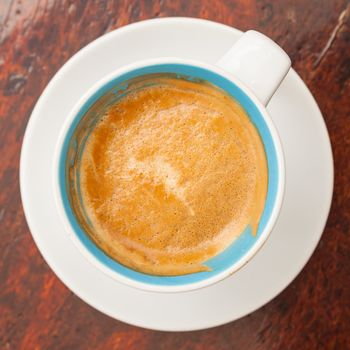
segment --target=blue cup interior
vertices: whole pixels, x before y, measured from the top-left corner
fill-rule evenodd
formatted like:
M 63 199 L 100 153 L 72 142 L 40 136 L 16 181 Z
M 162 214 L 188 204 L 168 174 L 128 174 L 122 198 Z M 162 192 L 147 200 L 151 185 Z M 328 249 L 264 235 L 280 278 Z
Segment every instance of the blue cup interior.
M 60 193 L 66 215 L 75 234 L 84 247 L 101 263 L 111 270 L 132 280 L 143 283 L 160 286 L 179 286 L 203 281 L 225 271 L 244 257 L 256 243 L 264 230 L 272 213 L 276 201 L 279 179 L 277 151 L 270 130 L 263 116 L 255 104 L 241 88 L 226 78 L 212 71 L 196 66 L 173 63 L 175 64 L 160 64 L 148 66 L 130 71 L 115 78 L 104 85 L 87 100 L 75 116 L 65 137 L 59 160 L 59 175 Z M 173 73 L 179 78 L 193 80 L 204 80 L 224 90 L 240 103 L 257 129 L 264 144 L 268 167 L 268 190 L 265 204 L 256 235 L 252 234 L 250 227 L 246 228 L 238 238 L 224 251 L 204 263 L 211 268 L 211 271 L 201 272 L 178 276 L 154 276 L 135 271 L 117 262 L 104 253 L 89 237 L 79 222 L 72 208 L 68 194 L 68 188 L 70 184 L 68 178 L 68 170 L 71 159 L 69 159 L 69 149 L 76 147 L 72 138 L 77 125 L 95 103 L 108 93 L 112 92 L 121 96 L 127 87 L 127 81 L 140 76 L 160 73 Z

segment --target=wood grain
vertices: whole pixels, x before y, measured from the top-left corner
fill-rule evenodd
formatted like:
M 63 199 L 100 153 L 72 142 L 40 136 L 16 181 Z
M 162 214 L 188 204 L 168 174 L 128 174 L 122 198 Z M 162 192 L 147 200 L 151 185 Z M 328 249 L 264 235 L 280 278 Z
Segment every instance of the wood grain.
M 223 1 L 215 0 L 192 1 L 182 0 L 136 1 L 0 0 L 0 270 L 0 349 L 135 349 L 139 350 L 178 349 L 350 349 L 350 299 L 349 288 L 350 266 L 350 210 L 350 103 L 350 2 L 342 0 L 286 0 L 282 1 L 252 0 Z M 253 28 L 267 34 L 279 43 L 291 56 L 295 68 L 312 91 L 324 115 L 333 146 L 335 170 L 335 188 L 333 204 L 328 222 L 319 246 L 304 270 L 286 290 L 260 310 L 236 322 L 210 330 L 186 333 L 170 333 L 150 331 L 130 326 L 107 317 L 87 305 L 70 292 L 49 269 L 39 253 L 32 239 L 23 214 L 19 192 L 18 177 L 19 156 L 24 130 L 34 104 L 49 80 L 65 61 L 82 47 L 102 34 L 129 23 L 149 18 L 166 16 L 187 16 L 207 18 L 245 30 Z

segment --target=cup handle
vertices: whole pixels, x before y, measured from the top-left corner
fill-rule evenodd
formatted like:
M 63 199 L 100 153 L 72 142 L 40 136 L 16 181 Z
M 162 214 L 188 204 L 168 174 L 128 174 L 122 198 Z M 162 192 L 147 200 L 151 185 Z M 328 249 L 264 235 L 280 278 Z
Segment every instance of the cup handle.
M 262 104 L 266 106 L 274 93 L 277 89 L 289 70 L 291 65 L 291 61 L 288 55 L 274 41 L 262 34 L 253 30 L 249 30 L 241 36 L 241 37 L 221 59 L 215 64 L 218 66 L 231 73 L 252 91 L 255 96 L 259 99 Z

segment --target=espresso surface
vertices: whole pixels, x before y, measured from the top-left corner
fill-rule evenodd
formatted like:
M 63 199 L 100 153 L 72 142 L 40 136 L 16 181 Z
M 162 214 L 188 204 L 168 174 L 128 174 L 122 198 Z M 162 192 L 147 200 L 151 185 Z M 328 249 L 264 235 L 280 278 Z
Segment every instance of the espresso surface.
M 178 275 L 208 270 L 203 263 L 227 247 L 250 224 L 254 235 L 264 206 L 267 188 L 267 166 L 263 145 L 258 133 L 241 106 L 225 93 L 208 84 L 166 77 L 153 77 L 129 87 L 129 93 L 113 105 L 99 122 L 88 138 L 80 163 L 81 193 L 85 210 L 93 228 L 89 232 L 93 240 L 111 257 L 125 265 L 142 272 L 159 275 Z

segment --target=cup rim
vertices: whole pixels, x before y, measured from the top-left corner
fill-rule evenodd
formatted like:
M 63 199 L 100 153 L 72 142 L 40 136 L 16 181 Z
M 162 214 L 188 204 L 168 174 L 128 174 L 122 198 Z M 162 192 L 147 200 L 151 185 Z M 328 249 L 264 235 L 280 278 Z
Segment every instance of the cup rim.
M 250 261 L 261 248 L 270 235 L 277 220 L 281 207 L 284 195 L 285 185 L 285 163 L 283 151 L 280 138 L 276 128 L 264 105 L 258 99 L 241 81 L 228 72 L 218 66 L 201 62 L 196 60 L 178 58 L 174 57 L 164 57 L 160 58 L 141 60 L 122 67 L 110 73 L 98 81 L 91 87 L 87 91 L 77 102 L 71 110 L 66 119 L 61 129 L 55 149 L 54 158 L 53 184 L 55 201 L 62 222 L 66 232 L 80 252 L 92 265 L 110 277 L 117 281 L 138 289 L 155 292 L 165 292 L 169 293 L 190 291 L 206 287 L 214 284 L 228 277 L 237 271 Z M 194 66 L 211 71 L 227 79 L 240 88 L 256 106 L 264 119 L 272 138 L 276 153 L 278 173 L 279 175 L 276 195 L 271 213 L 263 230 L 256 241 L 240 259 L 224 270 L 212 276 L 200 281 L 192 282 L 186 284 L 172 285 L 160 285 L 142 282 L 132 279 L 112 270 L 96 258 L 84 245 L 79 239 L 67 216 L 63 203 L 63 199 L 61 195 L 59 176 L 60 166 L 60 159 L 67 134 L 73 121 L 81 109 L 96 92 L 107 84 L 115 79 L 119 76 L 137 69 L 149 66 L 161 65 L 164 64 L 174 64 Z

